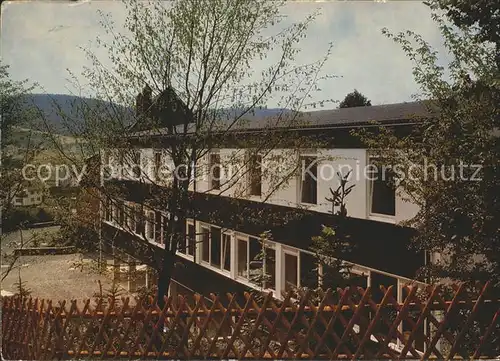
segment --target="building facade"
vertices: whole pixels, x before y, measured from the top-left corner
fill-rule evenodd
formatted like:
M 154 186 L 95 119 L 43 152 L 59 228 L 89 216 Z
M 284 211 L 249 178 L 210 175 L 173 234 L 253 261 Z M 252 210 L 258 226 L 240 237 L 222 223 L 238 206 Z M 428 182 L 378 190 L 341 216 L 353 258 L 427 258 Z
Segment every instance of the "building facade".
M 348 177 L 348 184 L 353 186 L 345 202 L 348 216 L 344 226 L 348 230 L 353 250 L 345 260 L 361 286 L 395 285 L 401 298 L 403 284 L 412 282 L 418 269 L 426 262 L 426 255 L 409 251 L 408 246 L 414 230 L 400 226 L 400 222 L 411 219 L 418 211 L 418 206 L 407 201 L 407 197 L 393 186 L 389 167 L 381 169 L 371 152 L 362 145 L 353 131 L 374 127 L 372 120 L 391 127 L 399 134 L 408 134 L 419 117 L 429 116 L 425 108 L 420 102 L 388 105 L 310 112 L 307 119 L 293 130 L 302 140 L 299 148 L 282 142 L 276 147 L 258 150 L 240 144 L 239 137 L 258 138 L 270 135 L 260 119 L 253 119 L 244 126 L 237 128 L 196 159 L 190 179 L 190 196 L 197 212 L 189 214 L 185 225 L 186 242 L 179 245 L 173 281 L 188 289 L 203 293 L 233 291 L 247 289 L 270 291 L 278 298 L 295 287 L 315 287 L 321 284 L 322 270 L 311 250 L 312 238 L 321 234 L 322 226 L 335 227 L 340 218 L 330 197 L 343 177 Z M 111 150 L 104 154 L 101 161 L 112 172 L 107 175 L 108 182 L 126 190 L 121 200 L 104 197 L 101 215 L 104 243 L 131 255 L 151 267 L 155 267 L 164 247 L 165 228 L 169 221 L 169 212 L 145 201 L 151 193 L 168 192 L 171 177 L 175 169 L 168 150 L 172 138 L 169 133 L 148 134 L 148 129 L 129 136 L 135 146 L 132 157 L 135 168 L 123 169 L 124 160 L 119 151 Z M 274 129 L 285 138 L 291 127 Z

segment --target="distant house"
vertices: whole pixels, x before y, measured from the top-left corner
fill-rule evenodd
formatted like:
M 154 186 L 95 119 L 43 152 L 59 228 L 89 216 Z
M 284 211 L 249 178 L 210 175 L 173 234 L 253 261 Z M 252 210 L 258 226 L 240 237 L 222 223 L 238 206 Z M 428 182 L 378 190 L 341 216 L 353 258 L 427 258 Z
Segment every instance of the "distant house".
M 40 205 L 43 201 L 44 197 L 44 193 L 42 190 L 33 188 L 34 189 L 26 188 L 15 194 L 12 198 L 12 205 L 17 206 L 36 206 Z

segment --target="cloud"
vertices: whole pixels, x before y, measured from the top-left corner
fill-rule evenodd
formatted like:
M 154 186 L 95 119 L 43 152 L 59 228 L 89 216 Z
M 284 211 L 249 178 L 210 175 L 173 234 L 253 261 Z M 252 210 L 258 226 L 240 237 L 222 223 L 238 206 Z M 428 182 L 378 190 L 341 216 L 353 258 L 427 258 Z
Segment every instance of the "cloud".
M 77 0 L 79 1 L 75 1 L 68 5 L 70 7 L 80 6 L 81 5 L 90 3 L 90 0 Z
M 71 27 L 69 26 L 59 25 L 57 26 L 56 26 L 48 30 L 49 32 L 58 31 L 65 29 L 67 29 Z

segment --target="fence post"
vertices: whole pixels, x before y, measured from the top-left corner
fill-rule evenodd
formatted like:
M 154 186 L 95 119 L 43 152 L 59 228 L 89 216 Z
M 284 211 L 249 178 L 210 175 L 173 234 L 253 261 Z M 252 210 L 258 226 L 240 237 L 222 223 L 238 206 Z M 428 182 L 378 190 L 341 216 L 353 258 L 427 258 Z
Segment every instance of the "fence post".
M 402 304 L 403 302 L 403 286 L 400 280 L 401 279 L 397 279 L 397 299 L 396 299 L 398 304 Z M 402 320 L 397 327 L 399 332 L 404 335 L 403 322 Z M 401 341 L 398 336 L 397 339 L 397 348 L 402 347 L 401 342 Z

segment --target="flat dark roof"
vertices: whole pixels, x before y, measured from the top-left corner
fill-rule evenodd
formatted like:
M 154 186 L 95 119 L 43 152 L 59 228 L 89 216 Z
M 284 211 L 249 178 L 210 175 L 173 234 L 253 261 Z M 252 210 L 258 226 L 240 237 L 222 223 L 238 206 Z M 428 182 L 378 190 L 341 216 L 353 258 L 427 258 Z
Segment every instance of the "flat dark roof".
M 312 111 L 296 113 L 289 110 L 276 110 L 274 114 L 266 116 L 256 116 L 250 113 L 244 114 L 233 111 L 231 114 L 222 115 L 221 120 L 213 123 L 209 128 L 211 133 L 224 132 L 247 132 L 268 129 L 283 129 L 287 128 L 300 129 L 331 128 L 367 125 L 373 122 L 384 124 L 392 124 L 417 122 L 432 115 L 424 101 L 410 102 L 370 106 L 323 110 Z M 148 130 L 132 133 L 131 137 L 168 135 L 167 127 L 158 129 Z M 188 124 L 188 133 L 194 132 L 194 124 Z M 183 133 L 183 125 L 176 127 L 178 135 Z

